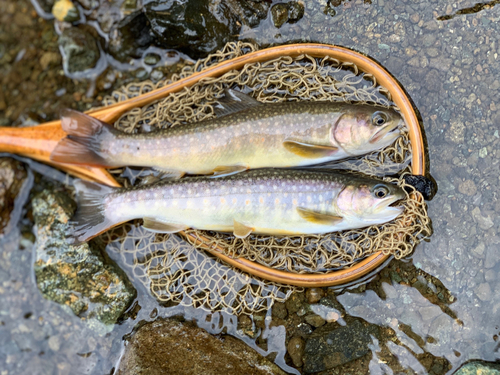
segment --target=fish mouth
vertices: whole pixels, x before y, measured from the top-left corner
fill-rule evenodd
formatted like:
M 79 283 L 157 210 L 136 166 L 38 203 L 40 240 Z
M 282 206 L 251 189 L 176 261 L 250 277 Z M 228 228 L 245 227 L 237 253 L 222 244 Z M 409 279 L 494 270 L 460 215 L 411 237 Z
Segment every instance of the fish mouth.
M 393 218 L 392 219 L 398 216 L 404 211 L 404 207 L 402 204 L 402 202 L 404 198 L 399 196 L 394 196 L 382 202 L 378 205 L 380 209 L 380 212 L 383 212 L 384 216 L 388 216 Z
M 399 121 L 389 124 L 384 127 L 380 129 L 370 138 L 369 143 L 373 144 L 383 139 L 388 142 L 388 144 L 392 143 L 400 134 L 400 127 L 404 125 L 403 119 Z

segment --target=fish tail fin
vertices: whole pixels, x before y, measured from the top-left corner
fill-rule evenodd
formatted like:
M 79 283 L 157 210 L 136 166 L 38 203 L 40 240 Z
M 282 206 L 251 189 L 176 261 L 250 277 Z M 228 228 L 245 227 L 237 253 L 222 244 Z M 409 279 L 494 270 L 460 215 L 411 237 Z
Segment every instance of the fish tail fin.
M 77 164 L 82 164 L 100 167 L 110 167 L 109 162 L 105 161 L 104 154 L 101 149 L 101 141 L 107 139 L 113 138 L 117 132 L 112 126 L 95 118 L 74 110 L 66 109 L 61 112 L 61 126 L 68 136 L 60 141 L 53 150 L 50 156 L 51 161 L 62 163 Z
M 70 229 L 68 233 L 70 240 L 73 244 L 79 244 L 87 241 L 112 227 L 115 223 L 106 216 L 104 200 L 107 195 L 113 192 L 113 188 L 90 182 L 81 180 L 77 180 L 73 183 L 76 189 L 77 209 L 70 221 Z

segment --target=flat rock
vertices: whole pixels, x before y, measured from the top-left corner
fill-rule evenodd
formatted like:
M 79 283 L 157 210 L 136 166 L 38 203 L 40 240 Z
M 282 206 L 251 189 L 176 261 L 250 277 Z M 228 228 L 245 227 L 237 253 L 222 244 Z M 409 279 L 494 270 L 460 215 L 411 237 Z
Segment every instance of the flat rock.
M 359 358 L 367 354 L 370 350 L 368 346 L 373 341 L 369 335 L 378 336 L 378 327 L 371 325 L 365 325 L 361 321 L 357 320 L 348 325 L 340 327 L 331 331 L 317 333 L 313 333 L 306 343 L 303 360 L 304 364 L 303 370 L 307 373 L 312 373 L 327 370 Z
M 135 290 L 124 273 L 110 261 L 104 259 L 99 249 L 87 243 L 76 246 L 67 244 L 66 237 L 67 224 L 75 208 L 75 203 L 64 193 L 45 190 L 35 196 L 32 200 L 36 240 L 35 246 L 36 252 L 34 269 L 38 288 L 44 297 L 69 308 L 74 314 L 87 321 L 91 327 L 99 331 L 105 331 L 112 327 L 132 302 L 136 294 Z
M 231 336 L 224 335 L 216 337 L 191 323 L 184 323 L 170 319 L 159 319 L 141 326 L 127 344 L 117 374 L 153 375 L 162 374 L 179 375 L 202 374 L 207 375 L 232 374 L 285 374 L 281 369 L 241 341 Z

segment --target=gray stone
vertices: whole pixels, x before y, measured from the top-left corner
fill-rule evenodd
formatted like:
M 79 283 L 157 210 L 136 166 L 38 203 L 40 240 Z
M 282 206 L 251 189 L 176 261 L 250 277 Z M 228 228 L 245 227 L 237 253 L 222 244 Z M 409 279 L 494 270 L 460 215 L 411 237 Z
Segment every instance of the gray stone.
M 369 335 L 378 336 L 378 327 L 374 325 L 365 326 L 361 321 L 357 320 L 350 324 L 331 331 L 317 333 L 313 333 L 306 343 L 303 360 L 304 362 L 304 372 L 310 373 L 327 370 L 359 358 L 370 352 L 369 346 L 372 341 Z
M 108 329 L 114 324 L 135 298 L 136 291 L 121 270 L 109 261 L 105 260 L 98 249 L 94 246 L 87 243 L 75 246 L 69 245 L 66 240 L 67 224 L 75 208 L 75 203 L 65 194 L 44 190 L 33 198 L 32 202 L 34 219 L 36 227 L 35 260 L 34 270 L 38 287 L 43 296 L 71 309 L 73 313 L 86 320 L 92 328 L 99 330 Z
M 139 328 L 125 347 L 125 351 L 119 364 L 117 374 L 154 375 L 165 374 L 192 375 L 196 374 L 217 375 L 222 373 L 235 374 L 254 374 L 258 375 L 273 374 L 284 375 L 284 372 L 273 363 L 250 348 L 243 342 L 231 336 L 224 335 L 215 337 L 191 323 L 182 323 L 175 320 L 168 320 L 158 319 Z
M 484 242 L 481 241 L 473 250 L 472 248 L 472 254 L 476 257 L 480 259 L 483 259 L 485 256 L 485 247 L 486 249 Z
M 474 291 L 478 298 L 482 301 L 490 301 L 492 297 L 492 292 L 489 283 L 481 283 Z
M 494 224 L 490 216 L 491 215 L 485 216 L 483 216 L 479 207 L 475 207 L 472 211 L 472 216 L 474 220 L 479 226 L 482 230 L 487 230 L 491 228 Z

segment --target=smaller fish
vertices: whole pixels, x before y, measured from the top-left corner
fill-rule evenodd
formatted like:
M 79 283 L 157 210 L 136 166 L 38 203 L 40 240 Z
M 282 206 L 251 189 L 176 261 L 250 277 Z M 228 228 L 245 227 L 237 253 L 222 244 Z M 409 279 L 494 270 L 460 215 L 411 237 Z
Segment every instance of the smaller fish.
M 51 160 L 56 162 L 104 167 L 136 166 L 156 168 L 171 177 L 180 177 L 185 174 L 211 174 L 221 176 L 237 173 L 248 169 L 300 167 L 323 163 L 366 154 L 383 148 L 393 143 L 399 136 L 404 122 L 400 114 L 393 110 L 378 106 L 338 102 L 312 101 L 272 103 L 262 103 L 240 92 L 227 90 L 226 95 L 215 108 L 217 118 L 142 134 L 126 134 L 99 120 L 73 110 L 67 110 L 62 113 L 61 125 L 68 136 L 57 144 L 51 155 Z
M 73 236 L 77 242 L 84 242 L 120 223 L 139 218 L 144 219 L 144 228 L 154 232 L 173 233 L 190 228 L 233 233 L 236 237 L 243 238 L 253 233 L 281 235 L 319 234 L 382 224 L 395 218 L 404 210 L 396 203 L 405 197 L 404 191 L 398 186 L 376 179 L 343 174 L 295 170 L 264 169 L 250 171 L 220 178 L 198 177 L 170 180 L 152 185 L 123 189 L 112 188 L 84 181 L 74 182 L 77 192 L 78 208 L 73 218 Z

